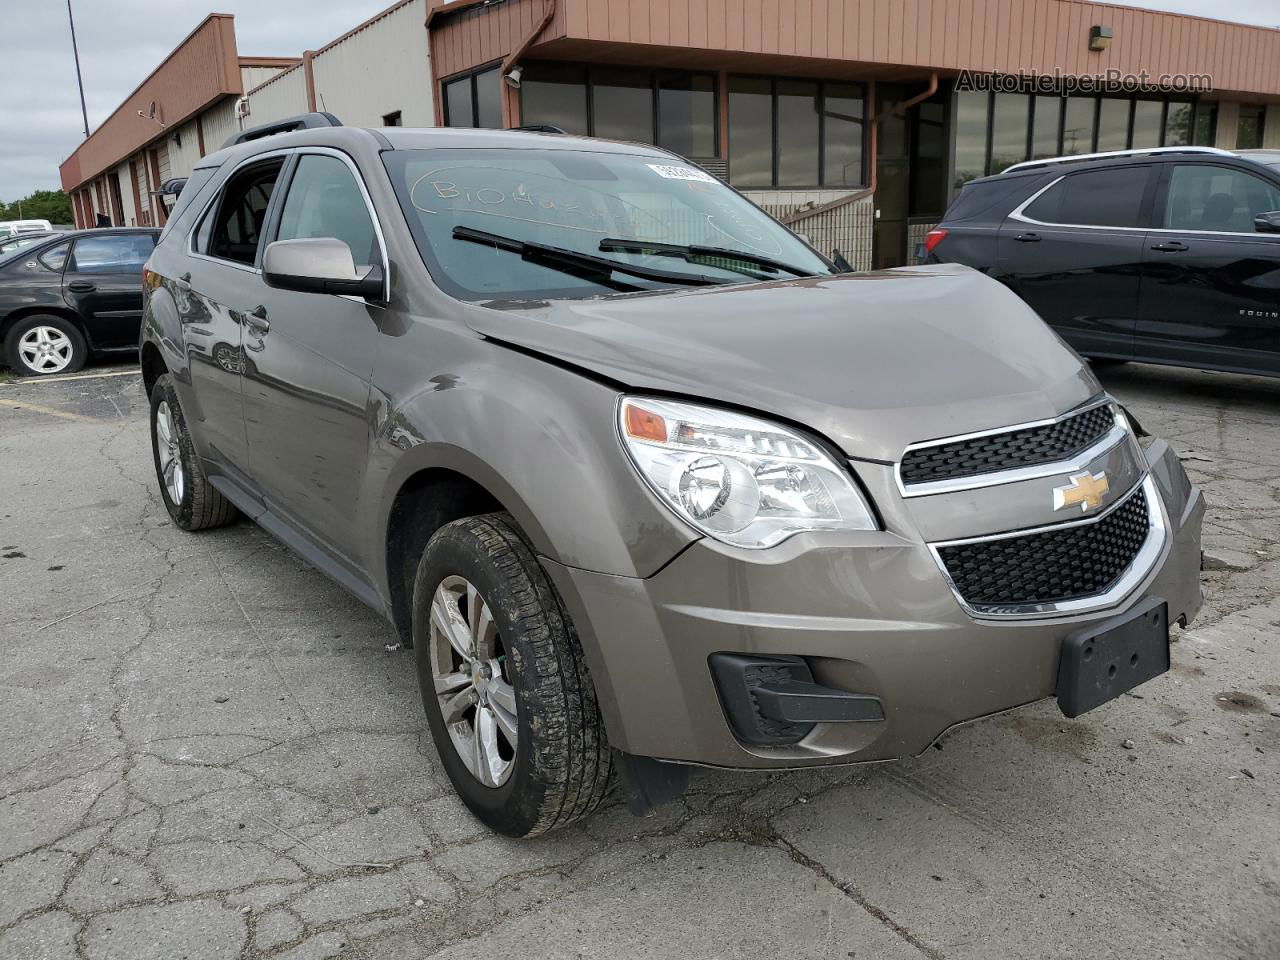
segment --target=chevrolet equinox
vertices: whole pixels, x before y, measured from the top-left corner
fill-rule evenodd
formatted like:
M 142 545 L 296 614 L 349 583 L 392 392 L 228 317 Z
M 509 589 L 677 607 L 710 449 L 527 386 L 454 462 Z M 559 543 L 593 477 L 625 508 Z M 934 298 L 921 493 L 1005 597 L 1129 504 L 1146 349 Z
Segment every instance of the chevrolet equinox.
M 1167 443 L 1147 439 L 1083 364 L 1011 291 L 970 268 L 949 265 L 840 276 L 826 259 L 719 180 L 662 149 L 532 131 L 348 129 L 324 114 L 247 131 L 199 162 L 146 268 L 141 358 L 160 495 L 176 526 L 196 532 L 245 514 L 388 619 L 414 654 L 426 719 L 447 774 L 469 808 L 496 831 L 523 837 L 571 823 L 599 807 L 616 773 L 635 813 L 679 795 L 691 765 L 769 769 L 893 759 L 920 753 L 953 725 L 1051 696 L 1072 717 L 1168 670 L 1170 626 L 1198 613 L 1202 502 Z

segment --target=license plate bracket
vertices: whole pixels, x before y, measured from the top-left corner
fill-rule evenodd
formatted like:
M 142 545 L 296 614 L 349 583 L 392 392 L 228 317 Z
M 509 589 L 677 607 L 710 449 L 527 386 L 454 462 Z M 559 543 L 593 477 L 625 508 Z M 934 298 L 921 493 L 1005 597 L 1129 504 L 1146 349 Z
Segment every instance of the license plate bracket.
M 1152 597 L 1124 614 L 1072 634 L 1063 642 L 1057 682 L 1057 698 L 1062 712 L 1068 717 L 1079 716 L 1168 671 L 1170 667 L 1168 605 L 1163 599 Z

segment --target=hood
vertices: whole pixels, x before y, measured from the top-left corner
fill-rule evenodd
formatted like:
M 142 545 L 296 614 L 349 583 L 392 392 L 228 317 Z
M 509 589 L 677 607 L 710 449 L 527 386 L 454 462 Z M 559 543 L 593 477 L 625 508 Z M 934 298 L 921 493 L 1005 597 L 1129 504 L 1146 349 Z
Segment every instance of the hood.
M 1054 417 L 1097 394 L 1099 387 L 1084 363 L 1022 301 L 1002 285 L 969 268 L 944 265 L 857 274 L 684 290 L 661 294 L 524 304 L 472 311 L 468 323 L 481 334 L 588 369 L 641 392 L 654 391 L 732 405 L 792 421 L 826 437 L 851 458 L 896 461 L 909 443 Z

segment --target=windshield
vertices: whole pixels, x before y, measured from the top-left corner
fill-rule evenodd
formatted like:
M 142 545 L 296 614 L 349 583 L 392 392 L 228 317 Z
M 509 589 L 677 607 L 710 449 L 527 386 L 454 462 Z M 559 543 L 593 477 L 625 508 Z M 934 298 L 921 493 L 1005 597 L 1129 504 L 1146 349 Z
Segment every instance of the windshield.
M 420 250 L 434 279 L 450 294 L 462 299 L 509 300 L 605 296 L 624 290 L 670 289 L 688 282 L 734 283 L 831 273 L 830 267 L 810 248 L 744 198 L 698 168 L 674 159 L 600 152 L 536 149 L 441 149 L 384 153 L 387 168 Z M 601 276 L 583 257 L 608 260 L 634 269 Z M 476 243 L 475 230 L 506 239 L 507 243 Z M 578 258 L 549 256 L 537 247 L 569 251 Z M 662 246 L 627 245 L 635 240 Z

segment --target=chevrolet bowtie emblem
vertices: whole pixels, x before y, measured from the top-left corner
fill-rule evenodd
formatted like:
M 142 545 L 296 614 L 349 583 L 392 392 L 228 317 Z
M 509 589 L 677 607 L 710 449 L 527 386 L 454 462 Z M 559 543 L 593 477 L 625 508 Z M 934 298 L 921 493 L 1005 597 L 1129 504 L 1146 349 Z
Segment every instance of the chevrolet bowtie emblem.
M 1109 483 L 1105 473 L 1092 474 L 1087 471 L 1070 477 L 1070 483 L 1054 489 L 1054 510 L 1058 511 L 1079 504 L 1083 513 L 1100 505 L 1109 490 Z

